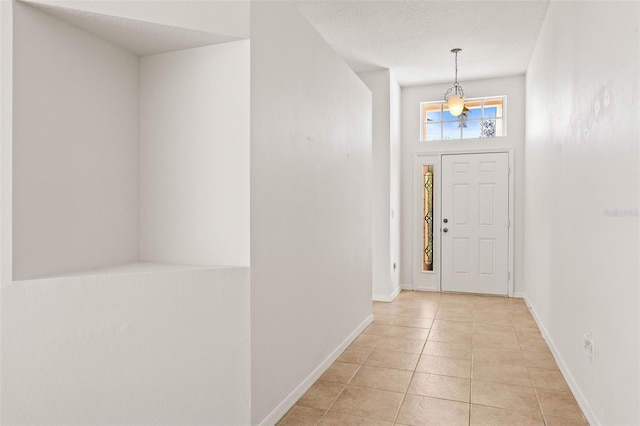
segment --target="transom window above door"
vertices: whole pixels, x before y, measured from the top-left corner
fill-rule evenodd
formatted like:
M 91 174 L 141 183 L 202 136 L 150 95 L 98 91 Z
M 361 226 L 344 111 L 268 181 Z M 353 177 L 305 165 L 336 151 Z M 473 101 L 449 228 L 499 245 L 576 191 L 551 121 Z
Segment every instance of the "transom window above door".
M 485 98 L 465 99 L 465 109 L 459 117 L 454 116 L 449 112 L 446 101 L 424 102 L 420 104 L 421 128 L 421 141 L 458 140 L 462 139 L 487 138 L 506 136 L 506 118 L 505 114 L 506 104 L 506 96 Z

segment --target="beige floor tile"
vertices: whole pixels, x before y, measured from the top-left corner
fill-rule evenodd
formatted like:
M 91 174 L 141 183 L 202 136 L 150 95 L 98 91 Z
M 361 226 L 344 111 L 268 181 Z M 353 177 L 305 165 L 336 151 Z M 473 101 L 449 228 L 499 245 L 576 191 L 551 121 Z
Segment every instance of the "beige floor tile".
M 398 326 L 412 327 L 419 328 L 431 328 L 432 323 L 434 319 L 428 318 L 422 318 L 410 316 L 397 316 L 393 324 L 393 325 Z
M 432 307 L 428 306 L 410 306 L 403 308 L 399 315 L 404 316 L 409 316 L 421 318 L 425 318 L 434 319 L 438 309 L 437 305 Z
M 438 313 L 464 314 L 472 313 L 475 305 L 471 302 L 460 301 L 456 302 L 452 301 L 448 301 L 444 302 L 441 302 L 438 308 Z
M 525 365 L 525 360 L 521 350 L 503 350 L 499 348 L 477 346 L 473 348 L 473 359 L 474 363 L 499 364 Z
M 506 350 L 520 350 L 519 341 L 514 331 L 512 334 L 499 333 L 487 334 L 482 335 L 474 334 L 472 342 L 474 346 L 489 347 L 503 348 Z
M 472 369 L 472 378 L 476 380 L 525 386 L 532 386 L 527 367 L 522 365 L 508 364 L 496 364 L 492 362 L 479 362 L 474 359 Z
M 509 305 L 517 306 L 527 309 L 524 299 L 512 297 L 513 298 L 507 298 L 506 303 Z
M 415 369 L 418 372 L 465 378 L 470 378 L 471 374 L 471 361 L 469 360 L 456 358 L 443 357 L 427 355 L 422 355 Z
M 374 303 L 372 311 L 373 310 L 373 314 L 392 315 L 398 315 L 402 311 L 402 307 L 398 305 L 392 305 L 388 303 L 382 303 Z
M 534 389 L 531 387 L 513 385 L 498 383 L 485 382 L 477 380 L 472 380 L 471 385 L 471 403 L 474 404 L 495 407 L 520 411 L 534 415 L 540 413 L 540 410 Z
M 408 387 L 413 373 L 410 371 L 364 365 L 353 378 L 350 383 L 353 385 L 404 393 Z
M 545 424 L 540 413 L 528 413 L 505 409 L 471 404 L 470 425 L 473 426 L 544 426 Z
M 495 311 L 493 312 L 489 312 L 482 310 L 484 311 L 474 311 L 473 316 L 473 321 L 477 323 L 494 324 L 498 325 L 507 324 L 511 324 L 511 316 L 506 312 Z
M 437 398 L 466 402 L 470 402 L 470 380 L 462 378 L 422 373 L 415 372 L 406 393 Z
M 420 356 L 419 354 L 408 353 L 378 349 L 374 349 L 369 356 L 363 363 L 367 365 L 413 371 L 415 368 Z
M 471 359 L 472 349 L 472 345 L 468 343 L 452 343 L 431 341 L 427 341 L 423 350 L 423 354 L 435 356 L 439 356 L 455 358 Z
M 350 347 L 345 350 L 338 358 L 337 361 L 349 363 L 362 364 L 370 354 L 372 350 L 371 348 L 367 348 L 357 347 L 354 348 Z
M 513 326 L 509 324 L 494 324 L 478 323 L 474 323 L 473 330 L 474 334 L 481 335 L 494 335 L 499 334 L 512 336 L 516 334 Z
M 455 330 L 449 329 L 432 329 L 428 337 L 428 341 L 434 341 L 448 343 L 471 344 L 473 335 L 472 332 Z
M 317 381 L 300 399 L 297 403 L 299 405 L 326 410 L 331 406 L 336 399 L 341 393 L 346 386 L 343 384 L 321 381 Z
M 456 331 L 465 333 L 472 334 L 474 329 L 474 323 L 472 322 L 461 321 L 443 320 L 439 320 L 435 319 L 432 327 L 433 329 L 449 331 Z
M 427 397 L 407 394 L 400 409 L 397 420 L 397 424 L 421 426 L 440 426 L 469 425 L 469 404 L 460 402 Z
M 546 342 L 542 336 L 528 335 L 519 335 L 518 338 L 521 347 L 523 351 L 541 351 L 545 352 L 548 350 L 548 346 Z
M 478 295 L 478 297 L 474 299 L 474 304 L 477 306 L 495 306 L 498 308 L 505 305 L 508 302 L 509 298 L 504 296 L 498 296 Z
M 473 315 L 471 311 L 467 311 L 461 310 L 460 311 L 454 310 L 439 310 L 435 318 L 435 319 L 440 320 L 462 321 L 471 322 L 473 321 Z
M 333 405 L 330 411 L 350 415 L 392 422 L 395 418 L 397 412 L 403 399 L 404 395 L 400 393 L 362 387 L 348 385 Z
M 398 326 L 391 326 L 385 335 L 388 336 L 406 338 L 425 340 L 427 339 L 429 333 L 429 329 L 423 328 L 408 327 Z
M 505 311 L 515 314 L 519 314 L 523 312 L 528 312 L 529 308 L 523 303 L 524 304 L 511 303 L 507 302 L 504 306 Z
M 511 316 L 512 317 L 511 322 L 516 328 L 537 328 L 537 324 L 531 315 L 527 312 L 519 313 L 516 314 L 512 313 Z
M 477 296 L 469 294 L 449 293 L 442 293 L 441 300 L 442 304 L 468 304 L 473 305 L 475 300 L 477 299 Z
M 544 425 L 583 425 L 587 424 L 529 310 L 521 300 L 486 296 L 413 292 L 402 291 L 393 303 L 373 302 L 375 320 L 353 343 L 280 421 L 278 425 L 390 426 L 395 425 Z
M 518 326 L 514 326 L 516 333 L 519 337 L 523 337 L 532 336 L 542 337 L 540 330 L 536 327 L 535 326 L 529 327 Z
M 321 377 L 320 380 L 330 382 L 338 383 L 347 384 L 356 372 L 361 366 L 360 364 L 347 363 L 336 361 L 329 368 Z
M 313 426 L 318 425 L 320 421 L 326 412 L 326 410 L 296 405 L 287 412 L 287 413 L 277 424 L 277 426 Z
M 512 312 L 512 318 L 515 322 L 515 320 L 532 321 L 536 322 L 535 321 L 531 313 L 528 309 L 520 311 Z
M 366 334 L 360 334 L 354 341 L 351 345 L 351 347 L 374 348 L 378 343 L 381 340 L 382 336 Z
M 376 323 L 374 320 L 374 323 L 370 324 L 363 332 L 363 334 L 366 334 L 382 336 L 385 335 L 390 328 L 391 326 L 387 324 L 382 324 Z
M 539 388 L 571 391 L 559 369 L 546 369 L 529 367 L 529 374 L 534 387 Z
M 559 369 L 556 362 L 551 352 L 548 350 L 546 351 L 537 351 L 535 352 L 523 351 L 523 356 L 525 360 L 525 364 L 530 367 L 544 368 L 551 369 Z
M 396 318 L 396 315 L 382 314 L 374 314 L 374 321 L 379 324 L 393 324 Z
M 424 346 L 425 341 L 416 339 L 410 339 L 388 336 L 384 336 L 380 341 L 377 346 L 377 348 L 386 350 L 390 350 L 402 352 L 415 353 L 421 353 Z
M 543 415 L 570 419 L 580 420 L 584 419 L 583 415 L 571 392 L 558 390 L 544 389 L 537 389 L 538 398 Z
M 590 426 L 586 419 L 583 418 L 579 419 L 567 419 L 558 417 L 548 416 L 544 416 L 545 421 L 547 426 Z
M 328 412 L 325 416 L 320 423 L 321 426 L 392 426 L 393 423 L 384 421 L 367 418 L 352 416 L 339 413 L 332 412 Z

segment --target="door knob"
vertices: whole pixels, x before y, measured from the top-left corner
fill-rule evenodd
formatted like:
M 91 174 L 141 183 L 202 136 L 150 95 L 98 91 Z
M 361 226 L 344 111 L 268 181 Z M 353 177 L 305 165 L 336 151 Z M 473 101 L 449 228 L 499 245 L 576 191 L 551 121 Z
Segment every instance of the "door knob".
M 448 232 L 448 228 L 443 228 L 443 232 Z
M 443 221 L 444 223 L 448 223 L 448 219 L 446 218 L 444 218 Z

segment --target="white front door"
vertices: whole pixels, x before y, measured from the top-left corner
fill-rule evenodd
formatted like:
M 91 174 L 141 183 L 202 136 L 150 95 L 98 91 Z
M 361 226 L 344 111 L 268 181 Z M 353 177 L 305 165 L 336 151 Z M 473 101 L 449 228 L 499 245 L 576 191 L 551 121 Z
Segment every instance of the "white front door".
M 463 292 L 504 295 L 508 295 L 509 205 L 509 161 L 507 153 L 488 153 L 480 154 L 442 155 L 442 206 L 440 223 L 442 255 L 441 287 L 443 291 Z

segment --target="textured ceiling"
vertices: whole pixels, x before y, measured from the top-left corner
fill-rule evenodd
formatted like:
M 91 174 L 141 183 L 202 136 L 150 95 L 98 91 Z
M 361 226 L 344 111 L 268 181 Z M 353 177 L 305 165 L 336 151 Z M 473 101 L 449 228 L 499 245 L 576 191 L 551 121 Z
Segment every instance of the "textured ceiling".
M 138 55 L 143 56 L 196 47 L 233 41 L 240 39 L 239 37 L 192 29 L 141 20 L 127 18 L 120 16 L 61 6 L 43 2 L 24 2 L 27 4 L 61 20 L 110 42 Z M 57 4 L 66 4 L 62 1 Z
M 452 82 L 454 75 L 454 57 L 450 50 L 456 47 L 464 49 L 459 55 L 459 81 L 471 80 L 521 74 L 526 71 L 548 6 L 548 0 L 508 1 L 390 1 L 297 1 L 299 10 L 335 50 L 356 72 L 388 68 L 393 70 L 401 85 L 406 86 Z

